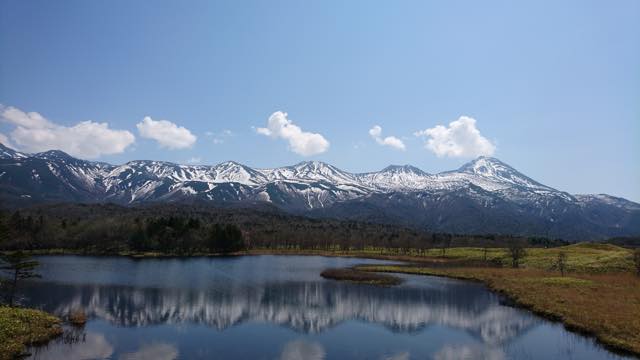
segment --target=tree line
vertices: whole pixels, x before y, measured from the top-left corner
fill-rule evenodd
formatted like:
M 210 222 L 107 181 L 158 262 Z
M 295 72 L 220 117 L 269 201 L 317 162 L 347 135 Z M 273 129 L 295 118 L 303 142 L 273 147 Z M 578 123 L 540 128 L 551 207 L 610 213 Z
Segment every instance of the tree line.
M 67 249 L 106 253 L 155 251 L 172 254 L 215 253 L 229 253 L 247 249 L 291 249 L 354 250 L 376 247 L 389 252 L 406 253 L 411 252 L 420 254 L 435 247 L 445 255 L 448 248 L 455 246 L 472 246 L 485 248 L 485 256 L 489 247 L 506 247 L 513 268 L 517 268 L 527 253 L 526 247 L 539 246 L 549 247 L 567 245 L 565 241 L 536 237 L 517 237 L 506 235 L 465 235 L 422 232 L 397 226 L 325 219 L 318 220 L 272 212 L 263 212 L 244 209 L 221 209 L 172 206 L 129 208 L 112 205 L 60 205 L 10 212 L 0 211 L 0 251 L 0 269 L 4 276 L 0 277 L 0 287 L 6 303 L 13 305 L 20 280 L 39 276 L 36 270 L 38 263 L 23 250 L 54 249 Z M 566 270 L 567 254 L 560 251 L 554 263 L 563 277 Z M 636 272 L 640 277 L 640 248 L 636 248 L 633 256 Z
M 461 246 L 490 247 L 503 247 L 515 241 L 524 243 L 528 246 L 556 246 L 567 245 L 565 241 L 534 237 L 523 237 L 495 234 L 476 235 L 435 233 L 392 225 L 327 219 L 315 219 L 272 211 L 259 211 L 248 209 L 227 209 L 181 205 L 163 205 L 138 207 L 125 207 L 107 204 L 62 204 L 0 213 L 0 223 L 9 229 L 10 237 L 0 248 L 8 250 L 68 249 L 107 253 L 115 253 L 128 251 L 141 252 L 153 251 L 178 254 L 231 252 L 246 249 L 305 249 L 328 250 L 379 248 L 400 253 L 411 251 L 423 252 L 432 249 L 440 249 L 444 254 L 448 248 Z

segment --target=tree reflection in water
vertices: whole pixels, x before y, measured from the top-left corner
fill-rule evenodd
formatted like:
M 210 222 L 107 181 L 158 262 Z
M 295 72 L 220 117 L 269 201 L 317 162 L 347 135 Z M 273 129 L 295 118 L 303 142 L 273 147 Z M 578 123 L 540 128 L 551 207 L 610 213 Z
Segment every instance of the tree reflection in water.
M 521 310 L 503 305 L 499 297 L 478 284 L 440 278 L 405 276 L 405 283 L 396 287 L 380 287 L 324 280 L 318 274 L 326 267 L 350 266 L 368 260 L 288 257 L 273 256 L 224 259 L 159 260 L 136 262 L 119 258 L 57 257 L 43 259 L 45 279 L 26 283 L 23 288 L 29 306 L 38 307 L 64 317 L 73 309 L 82 309 L 89 318 L 84 332 L 70 333 L 44 347 L 31 349 L 33 359 L 166 359 L 185 358 L 342 359 L 385 359 L 402 360 L 416 358 L 447 359 L 502 359 L 515 357 L 600 359 L 616 357 L 586 339 Z

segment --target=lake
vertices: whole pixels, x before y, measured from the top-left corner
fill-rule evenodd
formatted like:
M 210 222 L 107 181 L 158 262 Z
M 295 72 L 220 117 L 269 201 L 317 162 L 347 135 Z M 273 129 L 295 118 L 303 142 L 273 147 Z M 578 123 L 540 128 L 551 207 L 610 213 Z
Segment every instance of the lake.
M 120 257 L 40 256 L 42 279 L 25 282 L 21 288 L 24 304 L 63 316 L 73 309 L 83 309 L 90 319 L 83 329 L 67 328 L 65 335 L 44 346 L 30 349 L 33 359 L 417 359 L 615 359 L 622 358 L 605 350 L 591 339 L 566 331 L 562 326 L 505 304 L 500 296 L 489 291 L 481 284 L 434 277 L 402 275 L 406 282 L 397 287 L 382 287 L 325 280 L 318 275 L 324 268 L 383 263 L 377 260 L 310 256 L 254 256 L 215 258 L 132 259 Z

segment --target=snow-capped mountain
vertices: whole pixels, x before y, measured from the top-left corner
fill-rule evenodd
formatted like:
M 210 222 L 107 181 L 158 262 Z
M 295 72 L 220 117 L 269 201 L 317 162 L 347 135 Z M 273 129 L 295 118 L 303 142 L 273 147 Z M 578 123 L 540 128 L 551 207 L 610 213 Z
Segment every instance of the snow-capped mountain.
M 28 155 L 14 150 L 8 147 L 7 147 L 0 143 L 0 159 L 17 159 L 24 158 L 28 157 Z
M 0 144 L 0 206 L 12 208 L 43 202 L 112 202 L 132 205 L 156 201 L 203 202 L 218 205 L 242 202 L 267 202 L 287 211 L 321 217 L 326 216 L 371 221 L 393 222 L 435 231 L 469 233 L 510 233 L 579 239 L 640 234 L 640 204 L 606 195 L 572 195 L 537 182 L 497 159 L 488 157 L 480 157 L 453 171 L 431 174 L 412 166 L 389 166 L 378 172 L 350 173 L 323 162 L 309 161 L 290 166 L 270 169 L 256 169 L 231 161 L 212 166 L 190 166 L 158 161 L 132 161 L 119 166 L 76 159 L 63 152 L 55 150 L 34 154 L 20 153 Z

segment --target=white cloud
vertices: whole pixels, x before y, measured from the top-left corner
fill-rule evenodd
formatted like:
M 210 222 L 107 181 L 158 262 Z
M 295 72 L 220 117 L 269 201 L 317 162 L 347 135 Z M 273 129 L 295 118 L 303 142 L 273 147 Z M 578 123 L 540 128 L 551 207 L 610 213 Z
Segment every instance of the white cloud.
M 294 125 L 292 121 L 287 119 L 287 113 L 277 111 L 272 114 L 268 120 L 267 128 L 257 128 L 256 132 L 262 135 L 269 136 L 273 138 L 281 138 L 288 141 L 290 150 L 300 155 L 307 156 L 323 153 L 329 148 L 330 144 L 321 134 L 308 132 L 303 131 L 299 126 Z
M 141 137 L 155 140 L 163 147 L 174 149 L 189 148 L 196 142 L 197 137 L 184 127 L 176 125 L 176 124 L 166 120 L 153 120 L 150 116 L 146 116 L 141 123 L 136 124 Z
M 36 112 L 26 113 L 17 108 L 0 106 L 0 119 L 16 127 L 8 134 L 12 143 L 20 150 L 30 152 L 39 152 L 54 149 L 61 150 L 75 156 L 83 158 L 96 158 L 102 155 L 121 153 L 136 140 L 134 135 L 128 131 L 110 129 L 108 123 L 101 123 L 90 121 L 84 121 L 70 127 L 55 124 Z
M 1 133 L 0 134 L 0 143 L 10 148 L 14 148 L 13 147 L 11 144 L 9 139 L 5 134 Z
M 375 125 L 369 131 L 369 135 L 379 144 L 385 146 L 389 146 L 399 150 L 405 150 L 406 148 L 403 142 L 398 138 L 394 136 L 389 136 L 382 139 L 381 133 L 382 135 L 382 129 L 379 125 Z
M 186 161 L 187 163 L 192 164 L 197 164 L 201 163 L 202 159 L 201 157 L 192 157 Z
M 488 139 L 482 136 L 480 132 L 476 127 L 476 120 L 470 117 L 462 116 L 459 119 L 452 122 L 447 127 L 440 125 L 425 130 L 414 132 L 415 136 L 427 138 L 425 147 L 433 152 L 439 157 L 475 157 L 483 155 L 492 155 L 495 151 L 495 145 L 491 143 Z

